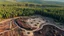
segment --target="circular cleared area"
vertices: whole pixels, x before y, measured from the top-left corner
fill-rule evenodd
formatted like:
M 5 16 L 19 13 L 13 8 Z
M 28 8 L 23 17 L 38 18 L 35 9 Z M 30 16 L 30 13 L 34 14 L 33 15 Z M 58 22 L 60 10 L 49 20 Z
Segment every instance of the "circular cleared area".
M 38 17 L 32 17 L 26 18 L 28 17 L 24 18 L 21 18 L 15 19 L 16 24 L 21 28 L 26 29 L 24 30 L 29 30 L 33 31 L 34 30 L 39 29 L 40 25 L 45 23 L 46 21 L 42 19 L 44 18 Z

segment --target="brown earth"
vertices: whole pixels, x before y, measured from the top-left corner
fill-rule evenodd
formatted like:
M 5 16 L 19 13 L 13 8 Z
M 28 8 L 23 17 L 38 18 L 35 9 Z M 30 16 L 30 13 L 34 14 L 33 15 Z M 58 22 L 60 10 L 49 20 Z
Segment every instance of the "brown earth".
M 34 36 L 64 36 L 64 31 L 52 25 L 44 25 L 46 26 L 42 26 L 44 27 L 38 31 L 36 31 L 34 32 Z
M 24 18 L 25 19 L 16 19 L 15 21 L 18 25 L 19 26 L 22 28 L 26 29 L 27 30 L 33 30 L 37 28 L 33 27 L 32 27 L 24 21 L 28 20 Z
M 26 36 L 26 35 L 24 35 L 23 31 L 24 32 L 24 30 L 21 29 L 21 28 L 24 28 L 24 29 L 32 31 L 33 30 L 36 29 L 35 27 L 31 27 L 29 24 L 25 23 L 26 20 L 28 20 L 24 18 L 24 19 L 16 19 L 16 20 L 12 20 L 12 22 L 11 21 L 8 21 L 0 24 L 0 36 Z M 33 32 L 33 36 L 64 36 L 64 30 L 62 30 L 58 28 L 56 26 L 53 26 L 53 25 L 45 25 L 45 26 L 43 26 L 43 28 L 37 31 L 35 31 Z M 18 24 L 16 25 L 16 23 Z M 9 24 L 11 24 L 10 26 Z M 1 32 L 3 32 L 2 34 Z M 15 23 L 15 22 L 17 22 Z M 17 25 L 19 25 L 17 26 Z M 20 26 L 18 27 L 18 26 Z M 19 27 L 21 27 L 19 28 Z M 11 23 L 10 22 L 11 22 Z M 7 31 L 8 30 L 8 31 Z M 5 32 L 4 31 L 5 31 Z

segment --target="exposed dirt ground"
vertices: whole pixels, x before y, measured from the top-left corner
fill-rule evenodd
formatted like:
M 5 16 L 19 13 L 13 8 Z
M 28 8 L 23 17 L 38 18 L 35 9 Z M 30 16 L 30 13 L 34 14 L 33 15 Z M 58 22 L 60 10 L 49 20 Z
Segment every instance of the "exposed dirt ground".
M 64 36 L 64 26 L 63 28 L 64 25 L 59 25 L 55 22 L 54 21 L 52 18 L 44 17 L 37 15 L 39 16 L 35 16 L 25 17 L 21 17 L 16 19 L 16 18 L 8 21 L 2 22 L 0 24 L 0 36 Z

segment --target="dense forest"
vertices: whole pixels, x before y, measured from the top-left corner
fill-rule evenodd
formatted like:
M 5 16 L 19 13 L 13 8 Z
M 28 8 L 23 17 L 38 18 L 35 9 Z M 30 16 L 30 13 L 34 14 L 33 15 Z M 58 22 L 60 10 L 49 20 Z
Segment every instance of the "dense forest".
M 0 4 L 0 19 L 5 18 L 3 19 L 8 18 L 10 18 L 20 16 L 28 16 L 32 15 L 37 14 L 44 16 L 50 17 L 55 19 L 55 21 L 57 21 L 64 22 L 64 7 L 62 6 L 57 5 L 59 6 L 56 5 L 45 5 L 33 4 L 21 4 L 15 3 L 17 4 Z M 23 9 L 23 7 L 24 7 L 24 8 Z M 26 9 L 26 7 L 27 7 L 27 8 Z

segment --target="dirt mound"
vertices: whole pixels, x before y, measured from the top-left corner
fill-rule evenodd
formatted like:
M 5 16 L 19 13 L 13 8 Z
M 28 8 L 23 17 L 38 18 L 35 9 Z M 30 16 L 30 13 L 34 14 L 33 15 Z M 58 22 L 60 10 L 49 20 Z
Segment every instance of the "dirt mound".
M 64 36 L 64 31 L 52 25 L 47 25 L 43 26 L 43 28 L 41 30 L 37 31 L 34 32 L 34 36 Z
M 19 26 L 24 29 L 29 30 L 33 30 L 37 28 L 33 27 L 32 27 L 28 24 L 26 22 L 27 19 L 23 18 L 25 19 L 18 18 L 20 19 L 15 19 L 15 21 L 17 24 Z

